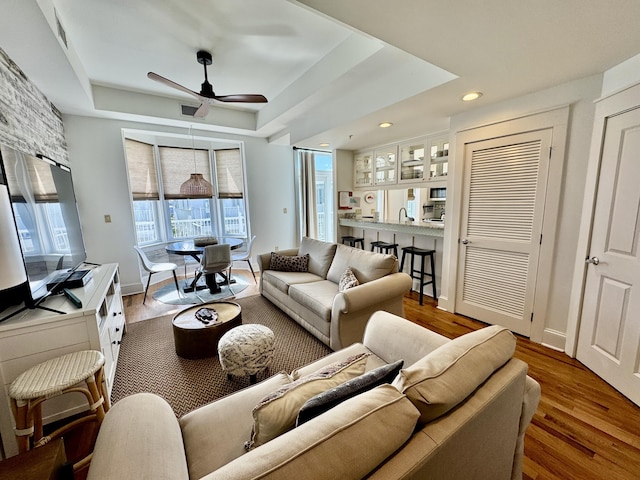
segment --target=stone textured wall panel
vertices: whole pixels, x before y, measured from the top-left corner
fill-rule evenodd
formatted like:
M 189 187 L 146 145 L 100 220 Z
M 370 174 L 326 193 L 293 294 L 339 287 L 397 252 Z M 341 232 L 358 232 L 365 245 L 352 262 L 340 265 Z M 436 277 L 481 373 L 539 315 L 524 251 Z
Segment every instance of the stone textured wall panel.
M 26 76 L 14 61 L 0 48 L 0 142 L 8 146 L 29 154 L 42 154 L 56 161 L 68 165 L 68 154 L 61 113 L 46 97 Z

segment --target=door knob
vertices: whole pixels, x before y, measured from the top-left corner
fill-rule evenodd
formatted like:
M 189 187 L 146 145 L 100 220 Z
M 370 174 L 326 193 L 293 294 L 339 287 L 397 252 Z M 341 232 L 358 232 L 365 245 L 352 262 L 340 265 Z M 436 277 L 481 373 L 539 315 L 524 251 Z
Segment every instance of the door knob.
M 462 240 L 461 243 L 465 245 L 470 244 L 468 243 L 472 243 L 467 239 L 466 238 Z
M 600 263 L 599 258 L 594 256 L 594 257 L 589 258 L 588 256 L 585 260 L 585 264 L 586 263 L 597 265 Z

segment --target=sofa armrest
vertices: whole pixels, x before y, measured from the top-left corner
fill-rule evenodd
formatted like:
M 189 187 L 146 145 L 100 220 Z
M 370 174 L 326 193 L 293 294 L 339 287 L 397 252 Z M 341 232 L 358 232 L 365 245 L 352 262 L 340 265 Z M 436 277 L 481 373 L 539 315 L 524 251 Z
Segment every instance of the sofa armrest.
M 410 290 L 412 282 L 410 276 L 404 273 L 393 273 L 340 292 L 334 297 L 331 315 L 331 329 L 330 348 L 337 350 L 356 342 L 362 342 L 365 327 L 371 315 L 378 310 L 383 310 L 400 315 L 404 314 L 403 299 L 404 295 Z
M 448 338 L 401 317 L 384 311 L 377 311 L 371 317 L 366 327 L 363 342 L 366 347 L 378 356 L 389 363 L 402 359 L 406 368 L 441 346 L 449 342 Z
M 512 480 L 522 479 L 522 468 L 524 453 L 524 439 L 526 431 L 537 409 L 541 394 L 541 388 L 538 382 L 527 375 L 525 379 L 525 385 L 520 422 L 513 465 L 512 476 Z
M 412 281 L 409 275 L 402 273 L 393 273 L 380 278 L 357 286 L 338 293 L 334 299 L 333 308 L 333 312 L 349 313 L 369 307 L 374 303 L 383 302 L 399 297 L 403 297 L 411 289 Z
M 177 480 L 189 478 L 181 430 L 173 410 L 165 400 L 158 396 L 150 393 L 140 393 L 126 397 L 114 404 L 107 413 L 99 431 L 88 473 L 87 480 L 115 480 L 151 478 L 161 480 Z

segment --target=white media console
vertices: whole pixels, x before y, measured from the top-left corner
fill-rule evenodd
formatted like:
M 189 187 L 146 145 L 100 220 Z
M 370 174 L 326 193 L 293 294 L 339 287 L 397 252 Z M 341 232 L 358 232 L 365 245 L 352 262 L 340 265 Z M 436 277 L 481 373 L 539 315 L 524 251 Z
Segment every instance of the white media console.
M 83 287 L 71 290 L 82 301 L 82 308 L 77 308 L 63 295 L 57 295 L 46 299 L 43 305 L 66 313 L 61 314 L 39 309 L 26 310 L 0 323 L 0 434 L 5 458 L 18 453 L 14 432 L 15 424 L 7 391 L 12 381 L 25 370 L 39 363 L 71 352 L 91 349 L 101 351 L 105 357 L 105 379 L 107 390 L 110 397 L 122 336 L 125 331 L 125 317 L 123 308 L 118 268 L 118 264 L 105 264 L 100 266 L 90 266 L 81 268 L 93 268 L 93 278 Z M 43 423 L 46 424 L 79 413 L 87 408 L 86 401 L 81 394 L 71 393 L 51 399 L 43 404 Z M 19 308 L 14 307 L 0 313 L 2 318 Z

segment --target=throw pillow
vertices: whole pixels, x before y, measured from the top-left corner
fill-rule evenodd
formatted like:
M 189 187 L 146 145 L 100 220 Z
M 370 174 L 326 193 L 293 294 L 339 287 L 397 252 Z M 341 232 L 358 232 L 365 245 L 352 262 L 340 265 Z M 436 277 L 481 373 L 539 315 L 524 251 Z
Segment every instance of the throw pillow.
M 391 364 L 384 365 L 345 382 L 331 389 L 317 395 L 305 402 L 298 413 L 296 423 L 296 427 L 331 409 L 342 402 L 374 388 L 380 385 L 392 382 L 399 372 L 403 365 L 403 360 L 399 360 Z
M 421 423 L 427 423 L 446 413 L 465 399 L 499 368 L 509 361 L 513 355 L 516 344 L 515 336 L 506 328 L 494 325 L 466 334 L 442 345 L 409 367 L 402 370 L 393 383 L 396 388 L 407 396 L 421 413 Z
M 352 270 L 348 267 L 345 271 L 340 278 L 339 285 L 339 291 L 341 292 L 359 285 L 359 282 Z
M 317 371 L 284 386 L 263 398 L 254 408 L 252 412 L 254 420 L 251 440 L 244 446 L 248 450 L 263 444 L 294 427 L 297 415 L 300 408 L 308 399 L 324 391 L 362 374 L 365 368 L 368 353 L 362 353 L 324 367 Z
M 278 271 L 297 272 L 307 272 L 308 270 L 309 255 L 307 254 L 299 256 L 285 255 L 280 255 L 275 252 L 271 252 L 271 257 L 269 269 Z

